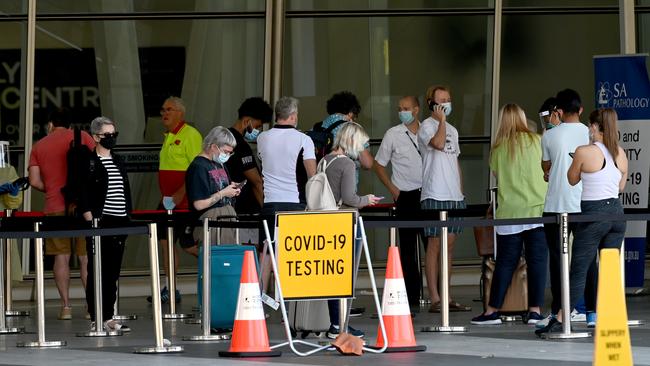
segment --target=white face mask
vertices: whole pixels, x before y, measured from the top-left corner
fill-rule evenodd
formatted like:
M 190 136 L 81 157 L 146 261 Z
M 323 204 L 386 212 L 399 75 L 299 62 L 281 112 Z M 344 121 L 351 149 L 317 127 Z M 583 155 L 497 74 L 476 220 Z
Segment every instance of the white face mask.
M 444 103 L 440 103 L 441 107 L 442 106 L 445 116 L 449 116 L 451 114 L 452 110 L 452 104 L 451 102 L 448 102 Z

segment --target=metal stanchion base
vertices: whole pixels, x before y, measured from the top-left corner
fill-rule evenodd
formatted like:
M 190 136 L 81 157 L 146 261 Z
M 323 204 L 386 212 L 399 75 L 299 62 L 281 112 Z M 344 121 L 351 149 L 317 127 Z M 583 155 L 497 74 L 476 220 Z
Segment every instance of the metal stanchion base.
M 504 315 L 500 317 L 503 322 L 513 322 L 522 321 L 522 316 L 518 315 Z
M 138 315 L 132 314 L 128 315 L 114 315 L 112 319 L 117 320 L 136 320 Z
M 25 330 L 24 327 L 19 327 L 21 328 L 15 327 L 11 328 L 8 328 L 0 329 L 0 334 L 11 334 L 24 333 Z
M 159 347 L 153 346 L 151 347 L 143 347 L 134 349 L 134 353 L 139 354 L 147 354 L 168 353 L 180 353 L 184 351 L 184 348 L 181 346 L 167 346 Z
M 77 333 L 76 336 L 79 337 L 103 337 L 118 336 L 122 336 L 123 332 L 119 330 L 115 330 L 117 331 L 93 331 L 81 333 Z
M 30 316 L 30 312 L 28 311 L 11 310 L 7 310 L 6 312 L 5 310 L 5 316 Z
M 186 321 L 183 323 L 190 325 L 198 325 L 202 324 L 202 320 L 199 318 L 195 318 L 193 319 L 184 320 Z
M 229 334 L 217 334 L 213 335 L 208 335 L 188 336 L 181 338 L 185 341 L 216 341 L 227 340 L 231 339 L 231 335 Z
M 166 320 L 170 320 L 185 319 L 192 318 L 195 316 L 192 314 L 181 314 L 177 313 L 175 314 L 164 314 L 163 313 L 162 318 Z
M 437 332 L 448 333 L 463 332 L 467 332 L 467 327 L 463 326 L 433 326 L 429 327 L 425 327 L 421 329 L 421 332 Z
M 67 346 L 67 342 L 65 341 L 47 341 L 41 342 L 37 341 L 33 341 L 31 342 L 19 342 L 17 343 L 17 347 L 28 348 L 49 348 L 62 347 Z
M 641 320 L 628 320 L 628 326 L 640 326 L 645 324 L 645 321 Z
M 577 332 L 575 333 L 568 333 L 570 334 L 560 333 L 544 334 L 543 333 L 542 338 L 547 339 L 574 339 L 587 338 L 591 337 L 591 333 L 587 332 Z

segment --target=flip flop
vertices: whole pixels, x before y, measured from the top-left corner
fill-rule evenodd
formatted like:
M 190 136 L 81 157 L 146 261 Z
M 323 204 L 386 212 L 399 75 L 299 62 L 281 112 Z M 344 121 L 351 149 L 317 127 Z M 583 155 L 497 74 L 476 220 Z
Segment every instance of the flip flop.
M 449 302 L 449 311 L 452 312 L 464 312 L 471 311 L 471 308 L 472 307 L 463 305 L 458 302 L 452 300 L 452 301 Z
M 441 309 L 440 303 L 439 301 L 432 304 L 431 305 L 428 311 L 430 313 L 440 313 Z

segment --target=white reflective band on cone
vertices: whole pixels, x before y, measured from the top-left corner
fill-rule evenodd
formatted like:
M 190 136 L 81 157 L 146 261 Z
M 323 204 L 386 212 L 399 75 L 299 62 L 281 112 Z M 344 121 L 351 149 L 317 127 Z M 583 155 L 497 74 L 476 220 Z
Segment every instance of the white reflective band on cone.
M 265 320 L 265 317 L 261 300 L 259 285 L 258 283 L 240 283 L 240 290 L 237 305 L 235 320 Z
M 406 315 L 410 315 L 410 311 L 408 303 L 408 299 L 404 281 L 403 279 L 386 279 L 385 281 L 382 304 L 382 315 L 395 316 Z

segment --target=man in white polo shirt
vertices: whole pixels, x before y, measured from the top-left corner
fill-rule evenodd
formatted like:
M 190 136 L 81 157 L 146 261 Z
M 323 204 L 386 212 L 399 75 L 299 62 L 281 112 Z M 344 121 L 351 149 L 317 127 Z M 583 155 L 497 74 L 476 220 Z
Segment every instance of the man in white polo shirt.
M 417 135 L 420 124 L 419 117 L 419 100 L 414 96 L 404 96 L 399 100 L 398 113 L 400 124 L 388 129 L 383 138 L 375 159 L 374 169 L 378 177 L 390 192 L 396 204 L 396 212 L 398 219 L 404 219 L 417 218 L 420 210 L 420 201 L 422 182 L 422 160 L 418 146 Z M 421 276 L 416 252 L 418 234 L 423 241 L 423 230 L 418 228 L 400 228 L 399 233 L 401 265 L 403 269 L 409 303 L 410 307 L 419 305 L 419 297 L 421 285 Z M 385 168 L 390 163 L 392 167 L 392 172 L 390 180 Z
M 305 209 L 304 191 L 306 179 L 314 175 L 316 171 L 316 161 L 314 144 L 308 136 L 296 129 L 298 121 L 298 100 L 291 97 L 281 97 L 275 105 L 276 122 L 273 128 L 260 134 L 257 140 L 258 146 L 258 154 L 261 161 L 264 191 L 264 203 L 261 213 L 263 218 L 268 220 L 271 237 L 273 238 L 275 213 L 279 211 L 296 211 Z

